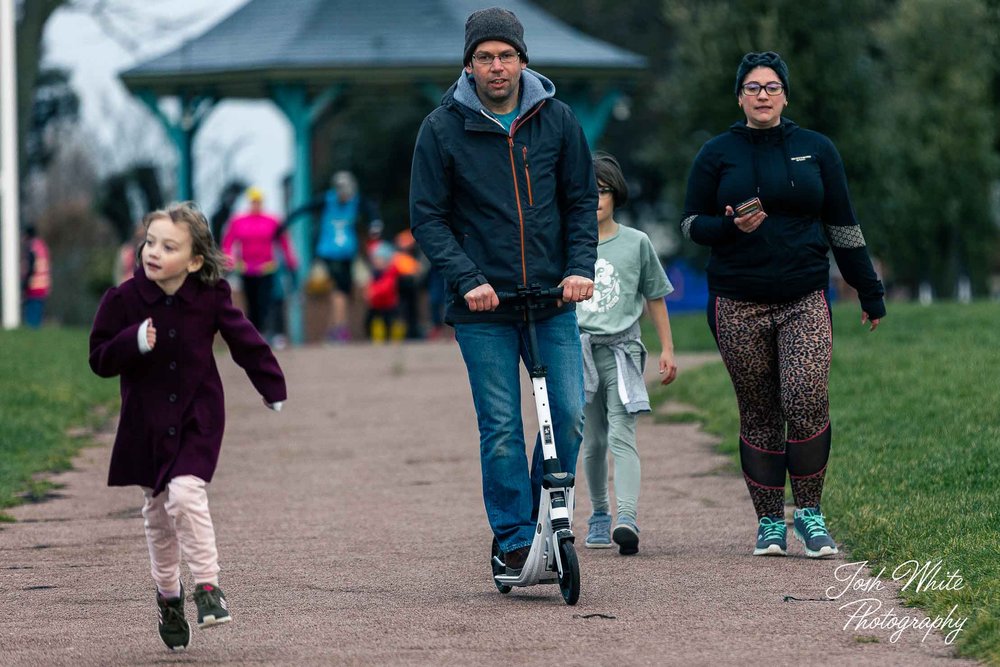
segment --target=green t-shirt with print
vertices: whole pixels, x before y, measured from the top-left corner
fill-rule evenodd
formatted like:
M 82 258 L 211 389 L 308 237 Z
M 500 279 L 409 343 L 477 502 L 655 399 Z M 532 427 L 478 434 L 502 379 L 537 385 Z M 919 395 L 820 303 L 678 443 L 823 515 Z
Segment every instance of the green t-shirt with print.
M 587 334 L 608 335 L 619 333 L 627 329 L 641 316 L 645 301 L 661 298 L 672 292 L 673 288 L 662 267 L 650 240 L 645 233 L 619 224 L 617 234 L 598 243 L 598 257 L 595 267 L 595 289 L 592 299 L 576 304 L 580 330 Z

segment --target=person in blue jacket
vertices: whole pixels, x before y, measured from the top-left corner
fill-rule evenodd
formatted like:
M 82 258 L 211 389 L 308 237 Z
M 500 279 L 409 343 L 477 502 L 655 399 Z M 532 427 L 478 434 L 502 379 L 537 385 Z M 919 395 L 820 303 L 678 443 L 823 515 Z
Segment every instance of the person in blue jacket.
M 500 547 L 509 574 L 521 571 L 535 531 L 534 519 L 541 480 L 541 447 L 537 440 L 529 473 L 520 408 L 519 358 L 529 364 L 524 316 L 498 300 L 497 291 L 514 291 L 519 286 L 563 287 L 563 303 L 539 310 L 536 324 L 539 352 L 548 369 L 547 384 L 561 470 L 574 473 L 582 432 L 584 395 L 578 325 L 573 304 L 592 297 L 597 240 L 597 190 L 587 140 L 569 107 L 555 99 L 553 82 L 529 68 L 521 21 L 509 10 L 493 8 L 476 11 L 467 18 L 463 70 L 438 107 L 425 118 L 419 130 L 413 157 L 410 198 L 411 230 L 425 254 L 444 277 L 451 295 L 445 318 L 454 328 L 467 369 L 479 425 L 483 491 L 488 520 Z
M 783 555 L 787 554 L 784 491 L 787 471 L 796 504 L 792 526 L 810 558 L 828 556 L 839 552 L 819 508 L 831 445 L 828 387 L 832 342 L 830 311 L 824 292 L 828 284 L 830 249 L 845 280 L 857 290 L 862 310 L 861 319 L 873 332 L 885 314 L 882 283 L 877 278 L 850 200 L 844 168 L 834 144 L 824 135 L 801 128 L 781 115 L 789 100 L 788 67 L 777 53 L 747 53 L 739 64 L 735 85 L 736 101 L 747 118 L 704 144 L 691 167 L 681 228 L 684 237 L 711 248 L 707 271 L 709 285 L 708 320 L 735 389 L 740 415 L 740 453 L 743 472 L 759 520 L 754 555 Z
M 333 286 L 330 296 L 330 305 L 326 338 L 330 343 L 342 343 L 351 340 L 350 314 L 354 295 L 354 266 L 364 245 L 363 229 L 381 228 L 383 223 L 376 203 L 360 193 L 356 177 L 351 172 L 342 170 L 334 173 L 330 180 L 330 189 L 291 211 L 275 236 L 276 240 L 305 213 L 318 214 L 317 224 L 313 227 L 312 240 L 316 260 L 324 263 Z

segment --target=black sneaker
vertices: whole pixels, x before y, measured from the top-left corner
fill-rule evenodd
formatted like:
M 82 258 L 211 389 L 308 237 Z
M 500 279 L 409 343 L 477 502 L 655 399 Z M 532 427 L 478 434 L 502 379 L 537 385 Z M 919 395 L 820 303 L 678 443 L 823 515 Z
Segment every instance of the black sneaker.
M 158 591 L 156 596 L 158 609 L 159 623 L 158 627 L 160 636 L 167 648 L 173 651 L 182 651 L 190 645 L 191 638 L 190 627 L 184 616 L 184 594 L 182 586 L 180 598 L 165 598 Z
M 514 550 L 508 553 L 504 554 L 504 562 L 507 576 L 518 576 L 526 561 L 530 551 L 530 546 L 526 546 Z
M 639 535 L 639 529 L 634 520 L 627 517 L 619 517 L 616 525 L 612 534 L 612 540 L 619 545 L 619 551 L 621 555 L 633 555 L 638 553 Z
M 198 626 L 202 629 L 232 621 L 222 589 L 212 584 L 203 583 L 196 586 L 193 596 L 198 609 Z

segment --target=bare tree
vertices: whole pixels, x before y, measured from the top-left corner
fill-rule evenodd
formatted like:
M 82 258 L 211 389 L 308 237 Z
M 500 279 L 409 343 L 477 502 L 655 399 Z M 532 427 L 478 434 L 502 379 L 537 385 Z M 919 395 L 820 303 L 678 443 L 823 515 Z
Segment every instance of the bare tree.
M 55 10 L 67 3 L 67 0 L 32 0 L 19 2 L 17 9 L 16 54 L 18 75 L 17 80 L 18 133 L 19 173 L 25 173 L 27 164 L 26 140 L 31 121 L 31 113 L 42 53 L 42 38 L 46 22 Z

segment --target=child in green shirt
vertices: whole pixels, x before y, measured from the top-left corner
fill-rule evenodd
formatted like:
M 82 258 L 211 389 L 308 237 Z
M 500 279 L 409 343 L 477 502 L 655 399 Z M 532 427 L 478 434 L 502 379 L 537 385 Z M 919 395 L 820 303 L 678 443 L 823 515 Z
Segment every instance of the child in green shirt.
M 636 521 L 640 482 L 640 464 L 636 443 L 636 418 L 638 413 L 651 409 L 643 378 L 646 350 L 640 339 L 639 319 L 645 305 L 654 324 L 661 346 L 659 369 L 664 385 L 675 380 L 677 369 L 674 358 L 671 331 L 664 297 L 673 291 L 648 237 L 641 231 L 620 225 L 613 218 L 615 208 L 626 204 L 628 189 L 618 161 L 607 153 L 597 153 L 593 160 L 599 195 L 598 218 L 599 245 L 595 273 L 595 289 L 593 298 L 578 304 L 577 311 L 583 349 L 586 396 L 583 459 L 593 513 L 588 523 L 587 548 L 611 548 L 613 538 L 623 556 L 638 553 L 639 531 Z M 608 449 L 614 458 L 617 517 L 613 533 L 608 490 Z

